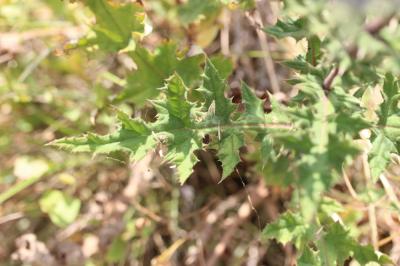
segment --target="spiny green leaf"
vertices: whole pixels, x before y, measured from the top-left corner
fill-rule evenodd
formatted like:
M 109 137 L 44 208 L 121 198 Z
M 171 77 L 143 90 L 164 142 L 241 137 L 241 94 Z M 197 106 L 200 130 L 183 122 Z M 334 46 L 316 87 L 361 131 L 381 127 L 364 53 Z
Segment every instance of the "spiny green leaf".
M 167 98 L 167 102 L 161 101 L 157 101 L 157 106 L 162 106 L 166 109 L 166 113 L 170 118 L 172 117 L 176 118 L 180 120 L 184 126 L 190 126 L 192 123 L 190 115 L 191 115 L 191 109 L 193 108 L 193 104 L 189 103 L 187 100 L 187 89 L 184 84 L 182 79 L 178 75 L 174 75 L 167 80 L 167 85 L 165 89 L 165 93 Z M 159 118 L 163 114 L 163 110 L 159 110 Z
M 394 77 L 392 74 L 388 73 L 385 77 L 383 88 L 383 93 L 384 101 L 381 105 L 380 122 L 380 124 L 385 125 L 387 118 L 393 114 L 394 110 L 399 99 L 399 89 L 398 82 Z
M 323 263 L 323 265 L 343 265 L 345 260 L 351 257 L 358 261 L 361 265 L 365 265 L 369 262 L 376 262 L 384 264 L 388 263 L 393 264 L 387 256 L 382 256 L 377 254 L 371 246 L 364 246 L 360 244 L 350 237 L 349 231 L 345 227 L 339 223 L 335 222 L 327 227 L 323 235 L 320 240 L 316 243 L 319 250 L 321 260 Z
M 297 263 L 298 266 L 323 266 L 319 256 L 318 251 L 314 251 L 310 248 L 308 247 L 307 246 L 298 260 Z
M 286 60 L 282 62 L 282 64 L 290 68 L 298 71 L 303 74 L 305 74 L 310 73 L 314 75 L 321 76 L 323 75 L 323 71 L 315 67 L 310 63 L 302 56 L 300 55 L 295 58 L 290 60 Z
M 381 265 L 393 265 L 393 263 L 391 259 L 386 255 L 382 254 L 380 254 L 376 251 L 374 249 L 371 245 L 364 246 L 359 244 L 355 242 L 354 245 L 353 249 L 354 259 L 362 265 L 366 265 L 371 262 L 376 262 L 380 264 Z
M 379 133 L 375 139 L 372 144 L 372 149 L 369 156 L 370 156 L 369 163 L 371 170 L 371 175 L 376 182 L 379 176 L 386 168 L 390 160 L 390 153 L 396 151 L 396 148 L 393 142 L 389 139 L 382 133 Z
M 281 215 L 278 220 L 266 226 L 263 231 L 263 236 L 269 239 L 273 238 L 284 245 L 290 242 L 294 242 L 295 246 L 299 249 L 304 243 L 304 241 L 307 236 L 307 232 L 309 228 L 306 222 L 302 219 L 300 215 L 291 212 L 287 212 Z
M 271 136 L 269 135 L 264 135 L 263 139 L 262 137 L 260 152 L 261 157 L 260 160 L 262 161 L 263 165 L 263 166 L 270 160 L 272 160 L 274 162 L 276 161 L 277 157 L 277 155 L 274 149 L 273 144 L 273 140 Z
M 132 159 L 137 160 L 142 158 L 153 146 L 155 142 L 149 131 L 149 135 L 141 135 L 133 131 L 120 129 L 122 130 L 108 135 L 100 136 L 92 133 L 79 137 L 72 137 L 59 139 L 51 143 L 49 145 L 73 152 L 89 152 L 95 154 L 108 154 L 117 151 L 125 151 L 132 154 Z
M 204 18 L 207 14 L 207 18 L 211 17 L 217 13 L 218 13 L 222 6 L 220 2 L 216 0 L 210 0 L 206 1 L 200 0 L 188 0 L 185 4 L 181 5 L 178 9 L 178 13 L 179 17 L 183 24 L 188 24 L 194 22 L 202 17 Z
M 236 166 L 240 161 L 239 150 L 244 144 L 243 134 L 235 130 L 226 130 L 223 135 L 220 144 L 218 152 L 218 157 L 222 164 L 223 170 L 222 177 L 222 181 L 230 174 L 233 172 Z
M 187 92 L 188 90 L 183 81 L 177 74 L 176 74 L 169 78 L 165 89 L 166 101 L 156 101 L 155 104 L 158 111 L 158 120 L 154 123 L 153 128 L 157 130 L 161 135 L 165 135 L 168 148 L 166 159 L 176 164 L 177 167 L 179 182 L 184 183 L 191 173 L 193 167 L 198 160 L 194 154 L 195 151 L 201 148 L 201 133 L 195 130 L 195 119 L 193 116 L 193 111 L 197 108 L 187 100 Z
M 353 247 L 353 241 L 349 237 L 348 232 L 338 223 L 334 223 L 317 243 L 317 245 L 320 251 L 320 256 L 322 261 L 324 265 L 343 265 L 344 261 L 351 256 Z
M 138 69 L 128 76 L 128 83 L 126 87 L 118 97 L 118 101 L 125 100 L 129 100 L 141 106 L 149 99 L 154 99 L 160 92 L 158 89 L 164 86 L 164 81 L 176 72 L 182 78 L 186 85 L 190 86 L 200 79 L 201 70 L 200 66 L 204 59 L 204 55 L 199 55 L 181 58 L 178 58 L 176 53 L 177 47 L 174 43 L 165 43 L 159 47 L 152 53 L 142 47 L 138 47 L 130 54 Z
M 400 139 L 400 116 L 396 114 L 397 115 L 393 115 L 389 116 L 386 120 L 386 123 L 383 129 L 384 133 L 391 141 L 395 143 L 396 142 Z
M 296 20 L 288 19 L 285 21 L 278 20 L 276 24 L 274 26 L 264 29 L 264 31 L 268 34 L 273 36 L 277 38 L 292 37 L 296 39 L 297 40 L 299 40 L 306 36 L 306 33 L 304 29 L 305 24 L 305 20 L 302 18 Z
M 205 66 L 203 83 L 202 88 L 199 90 L 204 93 L 205 102 L 204 106 L 210 113 L 210 119 L 222 123 L 228 123 L 230 119 L 231 113 L 234 111 L 235 107 L 230 100 L 225 97 L 225 90 L 227 86 L 224 80 L 220 76 L 217 70 L 210 60 L 206 60 L 206 66 Z
M 257 97 L 245 83 L 242 83 L 242 89 L 241 87 L 242 95 L 242 103 L 243 103 L 245 107 L 245 111 L 241 117 L 242 120 L 249 122 L 256 121 L 261 122 L 259 121 L 264 121 L 265 116 L 263 107 L 263 103 L 262 100 Z
M 314 35 L 310 37 L 307 39 L 308 45 L 306 57 L 307 62 L 313 66 L 316 66 L 321 56 L 321 41 L 317 35 Z
M 134 40 L 135 35 L 139 36 L 143 34 L 145 25 L 144 26 L 145 15 L 143 7 L 137 3 L 131 2 L 124 4 L 113 4 L 106 0 L 87 0 L 86 2 L 89 7 L 96 16 L 96 23 L 93 27 L 96 33 L 97 43 L 102 49 L 113 51 L 117 51 L 128 46 L 129 43 Z
M 166 156 L 166 160 L 173 162 L 177 167 L 179 182 L 184 183 L 191 173 L 193 167 L 197 161 L 197 159 L 193 152 L 201 148 L 201 141 L 202 137 L 201 132 L 195 130 L 196 126 L 196 120 L 194 114 L 197 109 L 194 104 L 190 103 L 187 98 L 188 89 L 181 78 L 176 74 L 167 80 L 167 84 L 164 90 L 166 97 L 166 101 L 155 101 L 154 103 L 158 111 L 158 119 L 153 125 L 153 129 L 163 138 L 165 137 L 168 149 Z
M 222 79 L 227 79 L 232 73 L 233 69 L 233 65 L 231 59 L 221 55 L 217 55 L 210 57 L 210 60 L 217 70 L 220 75 Z

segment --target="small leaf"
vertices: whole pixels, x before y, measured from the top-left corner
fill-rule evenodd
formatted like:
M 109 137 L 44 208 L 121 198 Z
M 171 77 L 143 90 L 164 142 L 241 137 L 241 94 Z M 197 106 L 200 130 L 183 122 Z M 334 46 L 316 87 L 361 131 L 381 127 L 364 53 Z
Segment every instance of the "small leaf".
M 233 65 L 231 60 L 221 55 L 216 55 L 211 57 L 210 56 L 210 60 L 213 65 L 214 65 L 221 77 L 221 78 L 226 79 L 232 74 L 233 69 Z
M 126 244 L 121 237 L 117 236 L 112 242 L 110 246 L 107 251 L 106 258 L 106 260 L 110 263 L 115 263 L 120 262 L 123 257 L 125 253 L 126 248 Z
M 314 35 L 307 39 L 308 43 L 308 48 L 307 52 L 306 57 L 307 62 L 313 66 L 316 66 L 318 63 L 319 58 L 320 60 L 321 54 L 321 41 L 317 35 Z
M 236 166 L 240 161 L 239 149 L 244 145 L 243 134 L 234 130 L 226 130 L 220 142 L 220 146 L 218 152 L 218 157 L 222 164 L 223 172 L 221 182 L 229 175 L 233 172 Z
M 118 151 L 125 151 L 132 154 L 132 159 L 137 160 L 143 158 L 147 151 L 153 147 L 155 142 L 153 137 L 148 129 L 145 135 L 141 132 L 124 129 L 108 135 L 100 136 L 92 133 L 79 137 L 72 137 L 59 139 L 48 144 L 49 145 L 73 152 L 90 152 L 94 154 L 109 154 Z
M 285 212 L 287 213 L 281 215 L 278 220 L 272 223 L 267 225 L 264 229 L 262 233 L 264 237 L 269 239 L 273 238 L 284 245 L 290 242 L 294 242 L 295 246 L 299 248 L 304 244 L 304 240 L 307 236 L 308 226 L 306 222 L 302 219 L 300 215 L 289 212 Z
M 274 26 L 264 29 L 264 31 L 268 34 L 277 38 L 292 37 L 296 39 L 297 41 L 305 37 L 306 33 L 304 29 L 305 24 L 305 20 L 302 18 L 296 20 L 288 19 L 285 21 L 278 20 L 276 24 Z
M 43 212 L 48 214 L 52 222 L 58 226 L 65 227 L 73 222 L 77 218 L 80 209 L 81 203 L 79 199 L 70 197 L 62 192 L 57 190 L 52 190 L 47 192 L 40 198 L 39 203 L 40 208 Z
M 400 116 L 398 115 L 391 115 L 386 119 L 386 123 L 383 130 L 384 130 L 385 136 L 386 136 L 393 142 L 397 142 L 400 138 Z
M 137 47 L 135 51 L 131 52 L 130 54 L 138 69 L 128 76 L 126 88 L 121 93 L 118 97 L 118 101 L 127 100 L 131 101 L 140 106 L 144 105 L 147 100 L 155 98 L 160 93 L 159 88 L 163 87 L 166 79 L 167 79 L 176 72 L 183 80 L 186 85 L 190 86 L 200 79 L 201 70 L 200 65 L 204 60 L 204 56 L 201 54 L 194 56 L 179 58 L 177 56 L 177 46 L 172 43 L 166 43 L 157 48 L 153 53 L 142 47 Z
M 145 15 L 143 7 L 137 3 L 131 2 L 124 4 L 120 4 L 110 3 L 106 0 L 88 0 L 86 2 L 89 7 L 96 17 L 96 24 L 93 26 L 96 33 L 96 43 L 103 49 L 111 51 L 117 51 L 125 48 L 134 40 L 133 37 L 142 35 L 145 30 Z
M 190 23 L 194 22 L 203 18 L 207 15 L 207 18 L 212 17 L 217 13 L 218 13 L 222 6 L 220 2 L 216 0 L 210 0 L 206 1 L 202 0 L 189 0 L 184 4 L 178 7 L 178 14 L 180 19 L 182 23 L 186 25 Z
M 242 89 L 242 103 L 243 103 L 245 107 L 245 111 L 241 117 L 245 122 L 250 123 L 253 121 L 257 122 L 257 121 L 261 122 L 264 121 L 265 116 L 264 115 L 263 103 L 261 99 L 258 98 L 244 82 L 243 81 L 241 91 Z
M 371 170 L 371 174 L 374 181 L 377 181 L 379 176 L 386 168 L 390 160 L 391 156 L 390 157 L 391 152 L 397 151 L 393 142 L 389 139 L 381 132 L 375 139 L 372 144 L 372 149 L 369 154 L 370 160 L 369 158 L 369 163 Z
M 308 247 L 307 246 L 298 260 L 297 263 L 298 266 L 322 266 L 322 265 L 318 252 L 314 251 Z
M 396 80 L 395 79 L 393 75 L 388 73 L 385 77 L 383 88 L 383 95 L 384 101 L 381 105 L 380 122 L 380 124 L 385 125 L 387 120 L 389 116 L 393 115 L 396 104 L 398 102 L 399 98 L 399 90 L 398 81 Z
M 351 256 L 354 245 L 353 240 L 349 236 L 348 231 L 340 224 L 336 222 L 331 225 L 321 239 L 316 243 L 320 251 L 320 257 L 324 264 L 322 265 L 343 265 L 345 260 Z
M 210 119 L 221 123 L 225 123 L 229 122 L 230 117 L 235 108 L 231 101 L 225 97 L 225 90 L 227 86 L 224 79 L 223 80 L 215 67 L 210 60 L 206 60 L 206 66 L 205 66 L 203 83 L 202 88 L 199 90 L 204 93 L 205 103 L 204 107 L 208 110 L 214 103 L 214 108 L 211 113 Z

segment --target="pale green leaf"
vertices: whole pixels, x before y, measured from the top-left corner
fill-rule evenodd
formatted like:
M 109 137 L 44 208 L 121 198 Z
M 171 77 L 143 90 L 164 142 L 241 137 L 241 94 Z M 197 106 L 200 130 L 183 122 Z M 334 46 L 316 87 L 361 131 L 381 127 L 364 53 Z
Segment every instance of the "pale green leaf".
M 96 23 L 93 27 L 96 34 L 96 43 L 103 49 L 113 51 L 117 51 L 127 47 L 134 40 L 134 36 L 139 36 L 143 34 L 145 29 L 145 15 L 143 7 L 139 4 L 134 2 L 130 2 L 125 4 L 110 3 L 108 0 L 88 0 L 86 3 L 94 14 L 96 18 Z
M 221 160 L 223 169 L 222 178 L 221 182 L 224 179 L 233 172 L 236 166 L 240 161 L 239 149 L 244 145 L 243 134 L 235 130 L 227 130 L 223 135 L 219 145 L 218 156 L 220 162 Z
M 204 60 L 204 56 L 200 54 L 200 55 L 185 57 L 178 57 L 177 52 L 177 46 L 172 43 L 166 43 L 157 48 L 154 52 L 150 52 L 149 50 L 142 47 L 138 47 L 132 52 L 130 54 L 136 65 L 137 69 L 133 71 L 133 73 L 128 76 L 128 81 L 127 85 L 118 97 L 118 101 L 126 100 L 131 101 L 140 106 L 144 105 L 147 100 L 153 99 L 160 94 L 159 88 L 163 87 L 166 79 L 167 79 L 176 72 L 183 80 L 186 85 L 190 86 L 200 79 L 201 70 L 200 65 Z
M 318 251 L 314 251 L 308 247 L 306 247 L 302 254 L 299 258 L 297 262 L 297 265 L 300 266 L 323 266 L 323 264 L 322 264 L 319 256 Z
M 369 155 L 369 163 L 371 170 L 371 174 L 374 180 L 377 181 L 379 176 L 386 168 L 390 160 L 390 153 L 396 151 L 396 148 L 393 142 L 389 139 L 382 133 L 379 133 L 375 139 L 372 144 L 372 149 Z
M 306 34 L 304 28 L 305 24 L 305 20 L 301 18 L 296 20 L 288 19 L 286 21 L 278 20 L 276 24 L 274 26 L 264 29 L 264 31 L 268 34 L 277 38 L 292 37 L 296 39 L 297 40 L 299 40 L 306 36 Z
M 246 122 L 250 123 L 253 122 L 263 122 L 264 120 L 264 116 L 263 101 L 257 97 L 245 83 L 242 83 L 242 89 L 241 87 L 242 95 L 242 103 L 244 104 L 245 110 L 245 111 L 241 118 Z
M 307 236 L 307 232 L 309 227 L 305 221 L 304 221 L 300 215 L 291 212 L 287 212 L 281 215 L 276 221 L 272 223 L 267 225 L 264 229 L 262 234 L 266 238 L 271 239 L 275 239 L 284 245 L 292 241 L 298 249 L 304 244 L 304 240 Z
M 232 112 L 235 110 L 235 106 L 231 102 L 230 100 L 225 97 L 225 92 L 227 85 L 224 79 L 223 80 L 215 67 L 210 60 L 207 60 L 204 72 L 204 76 L 202 88 L 199 90 L 204 93 L 205 103 L 205 107 L 210 113 L 210 119 L 217 122 L 222 123 L 220 124 L 228 123 Z
M 56 190 L 52 190 L 47 192 L 40 198 L 39 203 L 40 208 L 43 212 L 48 214 L 52 222 L 58 226 L 65 227 L 70 224 L 76 219 L 79 214 L 81 203 L 79 199 L 71 197 L 60 191 Z
M 131 130 L 122 129 L 114 133 L 108 135 L 100 136 L 92 133 L 79 137 L 72 137 L 59 139 L 50 143 L 49 145 L 73 152 L 90 152 L 94 154 L 107 154 L 118 151 L 125 151 L 131 154 L 132 159 L 137 160 L 143 158 L 146 153 L 154 146 L 155 142 L 150 131 L 147 131 L 145 135 Z
M 182 23 L 186 25 L 190 23 L 194 22 L 203 18 L 207 15 L 207 18 L 211 17 L 218 13 L 222 6 L 218 0 L 210 0 L 206 1 L 202 0 L 188 0 L 185 4 L 181 5 L 178 9 L 178 16 Z

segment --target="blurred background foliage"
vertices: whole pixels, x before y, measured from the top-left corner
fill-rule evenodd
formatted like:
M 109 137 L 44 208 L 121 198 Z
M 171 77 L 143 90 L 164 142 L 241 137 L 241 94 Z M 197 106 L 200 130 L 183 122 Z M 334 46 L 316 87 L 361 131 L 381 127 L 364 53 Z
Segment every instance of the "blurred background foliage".
M 146 56 L 155 65 L 174 61 L 185 69 L 189 64 L 195 74 L 199 73 L 204 60 L 199 51 L 205 51 L 228 80 L 230 87 L 229 96 L 238 102 L 240 81 L 245 80 L 265 102 L 265 112 L 271 109 L 265 90 L 274 91 L 279 101 L 286 102 L 297 92 L 287 82 L 290 72 L 286 66 L 270 61 L 302 63 L 298 55 L 306 53 L 307 47 L 301 39 L 285 38 L 271 41 L 256 28 L 260 26 L 270 26 L 276 23 L 281 5 L 280 1 L 257 1 L 257 13 L 249 13 L 255 6 L 254 1 L 155 0 L 143 1 L 145 16 L 133 18 L 144 23 L 142 27 L 132 28 L 123 40 L 99 41 L 102 32 L 106 32 L 97 16 L 98 27 L 93 30 L 95 4 L 87 6 L 78 1 L 42 0 L 0 0 L 0 265 L 19 265 L 23 263 L 40 265 L 293 265 L 296 251 L 292 246 L 260 241 L 260 231 L 267 222 L 274 220 L 288 205 L 292 188 L 279 186 L 289 183 L 288 162 L 282 159 L 264 168 L 256 161 L 260 154 L 256 146 L 243 148 L 244 158 L 230 178 L 218 185 L 221 169 L 213 151 L 199 152 L 200 160 L 187 184 L 180 186 L 171 169 L 158 154 L 148 154 L 141 162 L 131 163 L 125 154 L 113 153 L 106 159 L 85 154 L 69 154 L 44 146 L 48 142 L 61 137 L 78 135 L 90 131 L 101 134 L 115 130 L 115 106 L 129 114 L 154 119 L 154 111 L 146 101 L 154 98 L 163 80 L 151 75 L 144 78 L 136 56 Z M 361 43 L 365 50 L 360 52 L 365 66 L 378 63 L 382 74 L 389 70 L 397 76 L 399 71 L 400 30 L 395 22 L 380 34 L 388 47 L 382 56 L 382 43 L 359 30 L 366 17 L 391 13 L 395 7 L 365 5 L 365 11 L 359 11 L 365 1 L 354 1 L 354 10 L 347 6 L 325 16 L 323 1 L 304 0 L 299 6 L 293 1 L 284 1 L 293 4 L 283 16 L 294 14 L 325 20 L 324 24 L 310 21 L 309 34 L 321 37 L 334 33 L 335 38 L 326 46 L 332 58 L 324 57 L 328 66 L 336 62 L 357 72 L 371 69 L 354 65 L 343 49 L 343 43 Z M 353 236 L 367 243 L 370 230 L 365 214 L 358 210 L 365 207 L 353 203 L 342 183 L 328 195 L 344 204 L 337 206 L 327 199 L 326 207 L 341 213 Z M 391 221 L 382 224 L 380 249 L 398 256 L 400 243 L 391 233 L 398 228 L 398 221 L 383 210 L 380 216 Z M 372 189 L 361 196 L 364 203 L 385 200 L 382 190 Z M 186 77 L 192 87 L 200 83 L 200 75 Z M 356 163 L 349 173 L 357 178 L 362 167 Z M 358 81 L 355 76 L 350 75 L 342 81 L 353 86 Z M 373 73 L 368 73 L 371 83 L 378 79 Z M 386 203 L 386 211 L 397 207 Z M 276 37 L 280 33 L 268 32 Z M 104 49 L 96 49 L 105 43 Z M 330 69 L 322 69 L 324 75 Z M 143 92 L 143 87 L 152 88 Z

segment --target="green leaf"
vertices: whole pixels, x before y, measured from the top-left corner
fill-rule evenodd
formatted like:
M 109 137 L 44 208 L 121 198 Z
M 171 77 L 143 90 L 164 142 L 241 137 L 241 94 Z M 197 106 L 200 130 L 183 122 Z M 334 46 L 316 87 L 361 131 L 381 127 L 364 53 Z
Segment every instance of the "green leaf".
M 285 21 L 278 20 L 276 24 L 274 26 L 264 29 L 264 31 L 268 34 L 277 38 L 293 37 L 294 38 L 298 41 L 306 36 L 306 33 L 304 29 L 305 25 L 305 19 L 301 18 L 296 20 L 288 19 Z
M 376 262 L 380 264 L 378 265 L 389 265 L 387 264 L 393 265 L 393 263 L 390 258 L 386 255 L 382 254 L 380 254 L 376 251 L 374 249 L 371 245 L 364 246 L 357 243 L 356 242 L 353 248 L 354 258 L 354 259 L 358 261 L 361 265 L 366 265 L 371 262 Z
M 270 160 L 275 163 L 277 158 L 277 155 L 273 147 L 273 140 L 271 136 L 269 135 L 265 135 L 262 139 L 261 143 L 260 154 L 260 159 L 264 167 L 266 163 Z
M 211 62 L 215 67 L 220 75 L 222 79 L 226 79 L 232 74 L 233 70 L 233 65 L 231 59 L 228 58 L 222 55 L 215 55 L 209 58 Z
M 134 2 L 129 2 L 125 4 L 121 4 L 111 3 L 106 0 L 89 0 L 85 2 L 96 16 L 96 23 L 93 27 L 96 34 L 96 42 L 102 49 L 112 51 L 117 51 L 127 47 L 132 42 L 134 42 L 134 37 L 142 35 L 145 29 L 145 15 L 143 7 L 139 4 Z
M 388 117 L 392 115 L 393 115 L 395 108 L 396 110 L 396 105 L 399 99 L 399 90 L 398 81 L 396 80 L 395 79 L 393 75 L 388 73 L 385 77 L 383 88 L 383 93 L 384 101 L 381 105 L 380 120 L 380 124 L 382 125 L 386 125 Z
M 372 178 L 376 181 L 378 180 L 379 176 L 386 168 L 390 160 L 390 153 L 396 151 L 396 147 L 392 141 L 386 137 L 383 133 L 379 133 L 375 139 L 372 144 L 372 149 L 369 155 L 369 166 L 370 164 Z
M 383 129 L 385 136 L 395 143 L 396 142 L 400 139 L 400 116 L 398 115 L 391 115 L 386 119 L 386 123 Z
M 242 120 L 249 123 L 254 122 L 263 122 L 265 117 L 263 106 L 263 101 L 256 96 L 247 85 L 243 82 L 241 87 L 242 95 L 242 103 L 244 104 L 245 110 L 245 111 L 241 117 Z
M 360 244 L 352 238 L 351 238 L 348 230 L 344 226 L 337 222 L 327 226 L 326 230 L 321 238 L 316 244 L 320 252 L 320 258 L 324 265 L 343 265 L 346 260 L 350 257 L 352 257 L 363 266 L 370 262 L 377 262 L 381 264 L 392 264 L 391 260 L 388 257 L 377 254 L 371 246 L 364 246 Z
M 206 64 L 204 74 L 203 84 L 200 90 L 204 95 L 205 101 L 204 108 L 209 111 L 211 120 L 218 122 L 222 124 L 229 122 L 231 114 L 235 109 L 235 107 L 230 100 L 225 97 L 225 90 L 227 86 L 224 79 L 223 80 L 215 67 L 210 60 L 206 60 Z
M 169 143 L 168 148 L 168 152 L 166 156 L 166 159 L 174 163 L 176 166 L 178 174 L 178 179 L 182 185 L 187 179 L 188 179 L 193 170 L 193 166 L 197 163 L 198 160 L 194 153 L 196 150 L 201 149 L 201 144 L 197 135 L 193 134 L 189 134 L 185 135 L 183 134 Z
M 147 100 L 155 98 L 160 92 L 158 89 L 164 86 L 164 81 L 176 72 L 184 81 L 186 85 L 191 86 L 200 79 L 201 70 L 200 66 L 204 59 L 203 55 L 199 55 L 187 57 L 177 57 L 177 48 L 176 44 L 170 43 L 166 43 L 157 48 L 153 53 L 142 47 L 137 47 L 135 51 L 131 52 L 130 54 L 138 69 L 128 76 L 126 88 L 121 93 L 118 97 L 118 101 L 127 100 L 131 101 L 140 106 L 144 105 Z
M 328 229 L 328 230 L 323 236 L 317 243 L 317 245 L 320 251 L 320 255 L 323 265 L 343 265 L 345 260 L 351 256 L 354 244 L 352 239 L 349 236 L 348 230 L 347 232 L 342 225 L 338 223 L 333 223 Z
M 322 266 L 322 264 L 319 256 L 318 251 L 314 251 L 308 247 L 307 246 L 298 260 L 297 263 L 298 266 Z
M 304 242 L 307 237 L 309 227 L 306 222 L 302 219 L 300 215 L 291 212 L 287 212 L 281 215 L 278 220 L 266 226 L 263 231 L 263 237 L 270 239 L 275 239 L 284 245 L 290 242 L 293 242 L 297 248 L 303 247 Z
M 100 154 L 107 154 L 118 151 L 130 152 L 132 160 L 138 160 L 144 157 L 145 154 L 154 146 L 155 142 L 150 130 L 144 123 L 137 120 L 132 120 L 130 123 L 131 128 L 125 129 L 127 127 L 127 121 L 123 122 L 123 128 L 116 132 L 108 135 L 100 136 L 92 133 L 79 137 L 72 137 L 59 139 L 50 143 L 49 145 L 73 152 L 90 152 L 95 155 Z M 132 124 L 136 126 L 136 130 L 133 130 Z
M 205 18 L 206 15 L 208 18 L 212 17 L 219 12 L 222 6 L 220 2 L 216 0 L 210 0 L 206 1 L 200 0 L 189 0 L 184 4 L 178 7 L 178 15 L 182 23 L 186 25 L 202 18 Z
M 153 129 L 161 139 L 165 139 L 168 149 L 166 156 L 167 160 L 172 162 L 177 165 L 178 178 L 181 183 L 184 183 L 191 173 L 193 167 L 198 160 L 193 152 L 201 148 L 201 142 L 202 136 L 200 131 L 196 130 L 196 114 L 199 110 L 196 106 L 188 101 L 187 97 L 188 89 L 181 78 L 176 74 L 168 79 L 166 87 L 163 90 L 166 96 L 166 101 L 155 101 L 153 102 L 158 112 L 158 119 L 152 126 Z
M 178 179 L 182 183 L 188 178 L 197 159 L 193 152 L 201 148 L 202 132 L 197 129 L 197 115 L 202 112 L 194 104 L 189 102 L 187 98 L 188 89 L 178 74 L 175 74 L 167 80 L 166 86 L 162 89 L 165 99 L 152 102 L 158 112 L 157 119 L 155 122 L 148 124 L 139 119 L 133 119 L 121 111 L 117 111 L 119 120 L 122 124 L 120 129 L 112 134 L 101 136 L 90 133 L 85 136 L 59 139 L 49 144 L 50 145 L 74 152 L 91 152 L 95 154 L 106 154 L 117 151 L 124 151 L 130 154 L 132 160 L 140 160 L 150 149 L 154 149 L 160 143 L 167 144 L 168 150 L 165 159 L 177 165 Z
M 76 219 L 79 214 L 81 203 L 79 199 L 71 197 L 58 190 L 52 190 L 47 192 L 40 198 L 39 203 L 40 208 L 43 212 L 48 214 L 52 222 L 56 225 L 60 227 L 65 227 L 70 224 Z
M 316 68 L 310 63 L 302 56 L 300 55 L 293 59 L 283 61 L 283 65 L 284 65 L 290 68 L 298 71 L 303 74 L 305 74 L 310 73 L 314 75 L 321 76 L 323 75 L 323 71 L 317 68 Z
M 221 182 L 229 175 L 233 172 L 236 166 L 240 161 L 239 149 L 244 145 L 244 141 L 242 133 L 235 130 L 228 130 L 224 132 L 224 133 L 220 142 L 218 153 L 218 157 L 222 164 L 223 170 Z
M 317 65 L 319 60 L 321 57 L 321 41 L 317 35 L 314 35 L 307 39 L 308 43 L 308 48 L 307 52 L 306 57 L 307 62 L 313 66 L 315 66 Z
M 126 244 L 120 236 L 114 239 L 111 244 L 107 251 L 106 256 L 106 260 L 110 263 L 115 263 L 120 262 L 123 258 L 125 254 L 126 248 Z

